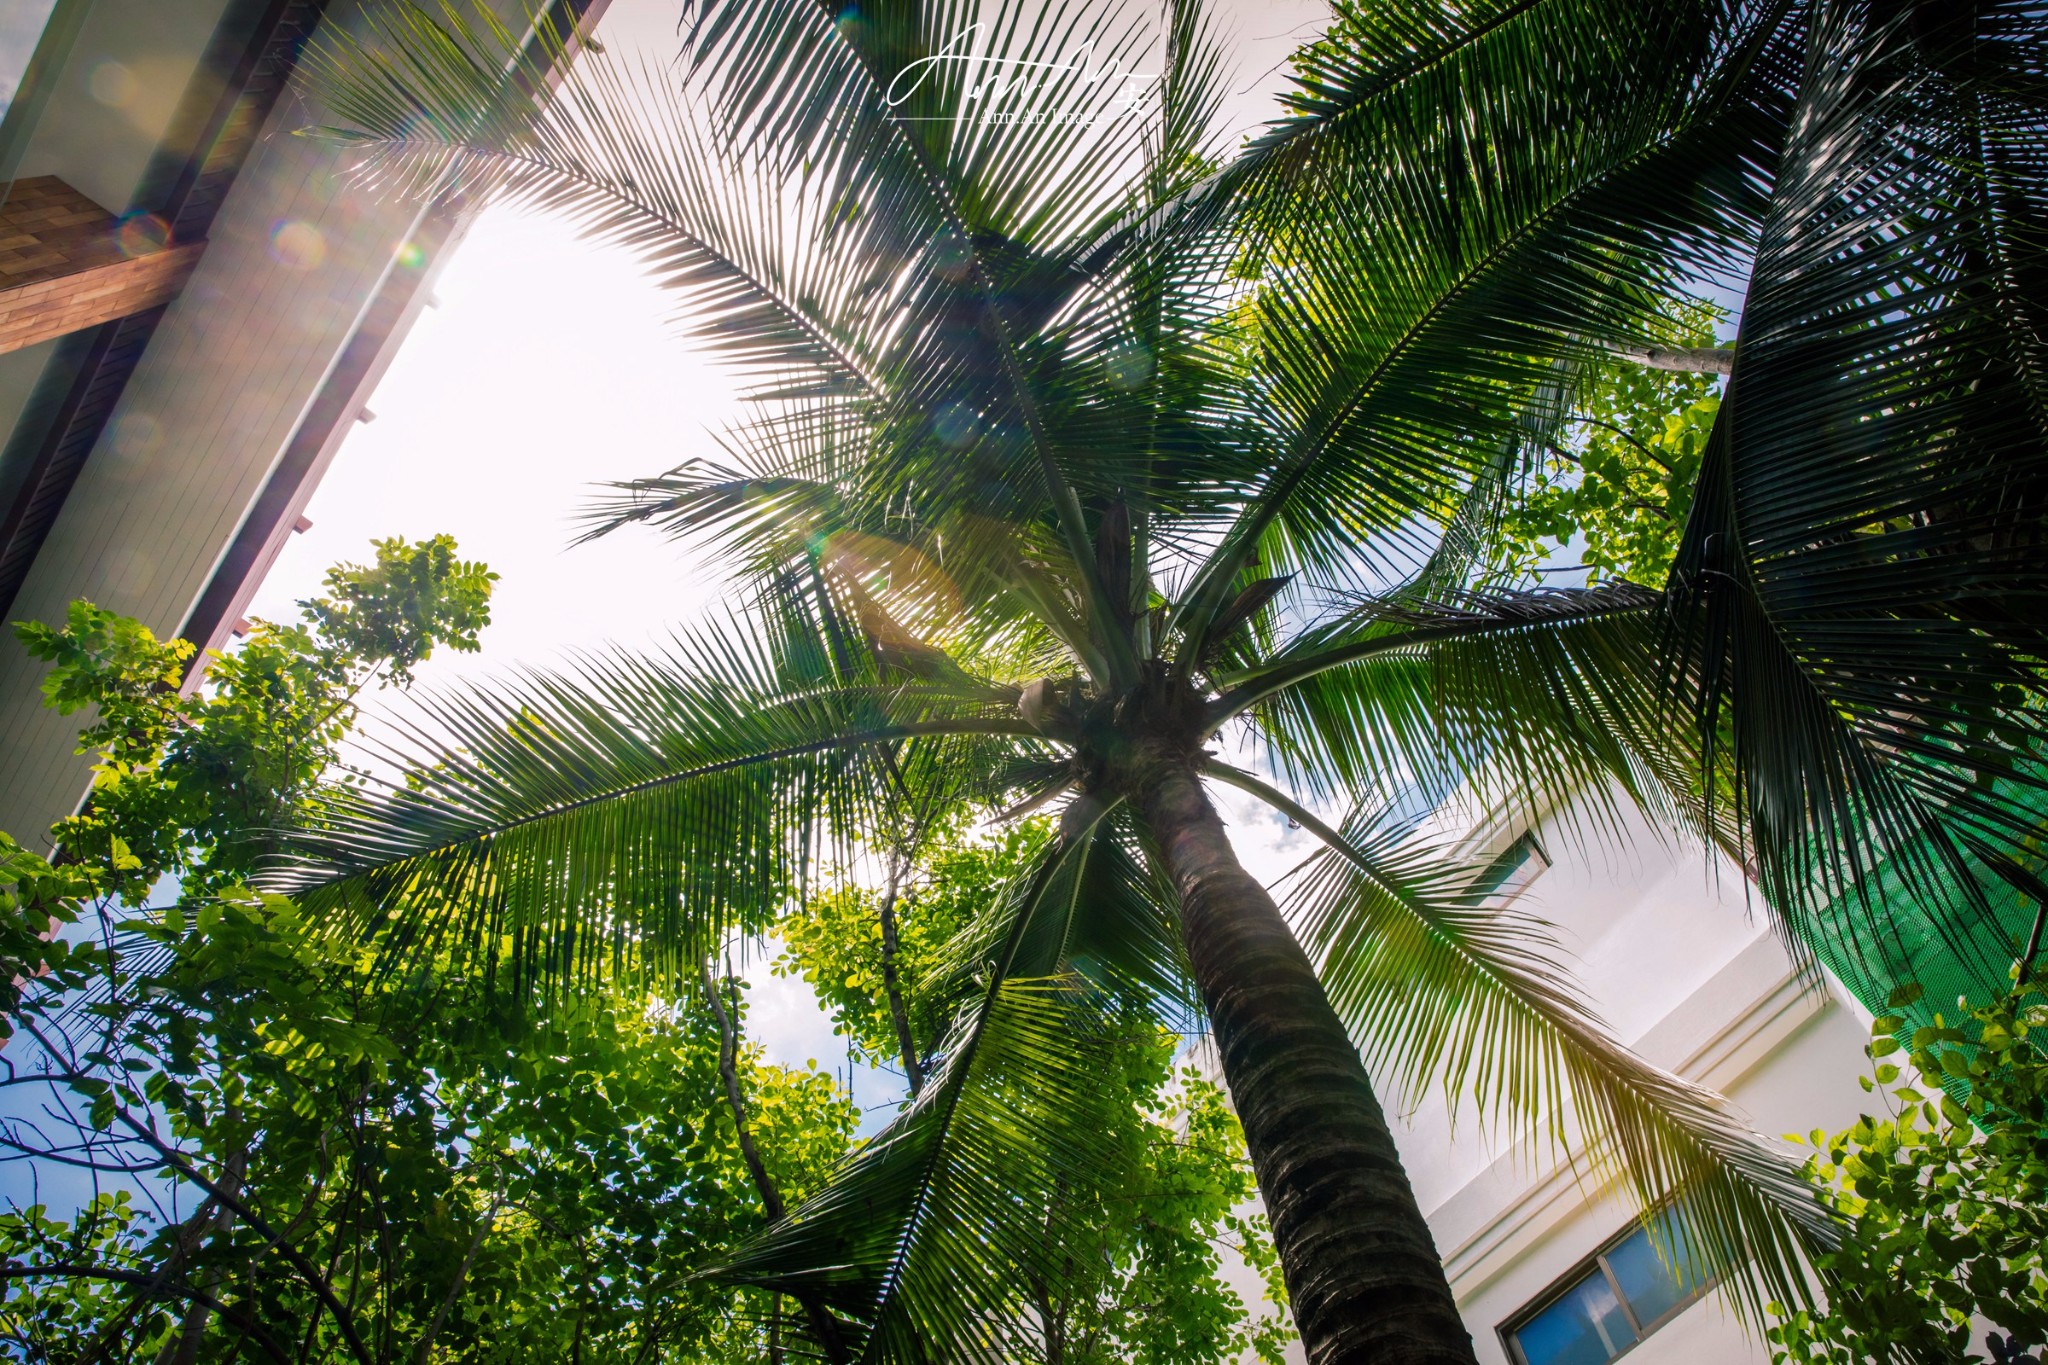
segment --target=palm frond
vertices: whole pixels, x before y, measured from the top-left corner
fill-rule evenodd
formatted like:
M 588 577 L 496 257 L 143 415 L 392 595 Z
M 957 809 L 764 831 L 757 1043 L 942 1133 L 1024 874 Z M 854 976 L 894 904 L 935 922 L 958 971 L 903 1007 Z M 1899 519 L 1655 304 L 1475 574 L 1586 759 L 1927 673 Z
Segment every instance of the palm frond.
M 1239 191 L 1268 258 L 1258 299 L 1257 429 L 1267 434 L 1269 474 L 1198 574 L 1184 610 L 1197 653 L 1201 627 L 1255 554 L 1267 565 L 1384 584 L 1407 578 L 1428 556 L 1439 528 L 1554 376 L 1555 366 L 1646 330 L 1680 274 L 1728 270 L 1754 239 L 1766 202 L 1760 173 L 1782 132 L 1791 77 L 1774 6 L 1554 1 L 1443 12 L 1438 5 L 1358 6 L 1299 125 L 1250 150 Z
M 1117 1022 L 1100 993 L 1076 977 L 1000 980 L 963 1017 L 942 1047 L 943 1069 L 904 1113 L 859 1152 L 827 1187 L 708 1273 L 722 1279 L 815 1298 L 831 1310 L 856 1359 L 875 1362 L 998 1361 L 1029 1355 L 1029 1285 L 1060 1283 L 1062 1248 L 1081 1240 L 1087 1229 L 1071 1223 L 1112 1164 L 1110 1106 L 1129 1101 L 1106 1082 Z
M 941 682 L 818 682 L 803 673 L 770 625 L 739 621 L 681 640 L 671 659 L 591 658 L 574 674 L 529 672 L 510 687 L 469 689 L 419 703 L 392 755 L 404 776 L 341 805 L 332 821 L 297 838 L 294 857 L 269 871 L 266 884 L 297 894 L 310 910 L 386 935 L 390 963 L 442 947 L 566 986 L 610 962 L 687 972 L 733 930 L 759 928 L 800 886 L 823 839 L 850 839 L 885 827 L 885 756 L 907 738 L 953 738 L 965 781 L 1000 772 L 1020 747 L 1037 747 L 1013 710 L 984 688 Z
M 1999 942 L 2001 884 L 2032 895 L 2048 780 L 2043 659 L 2048 657 L 2048 558 L 2042 554 L 2048 465 L 2048 106 L 2039 96 L 2044 34 L 2039 5 L 1991 3 L 1931 27 L 1875 6 L 1816 4 L 1808 69 L 1743 314 L 1735 366 L 1673 577 L 1672 694 L 1693 712 L 1704 742 L 1728 768 L 1769 900 L 1802 939 L 1885 977 L 1908 969 L 1903 917 L 1918 916 L 1992 987 L 2002 985 L 2008 945 Z M 1878 867 L 1909 895 L 1880 904 Z
M 1608 1033 L 1580 1003 L 1547 926 L 1525 914 L 1488 908 L 1472 890 L 1474 871 L 1445 864 L 1433 848 L 1403 845 L 1408 833 L 1397 828 L 1376 835 L 1368 812 L 1356 813 L 1343 830 L 1332 828 L 1269 784 L 1214 764 L 1210 774 L 1270 802 L 1312 831 L 1325 845 L 1302 874 L 1289 908 L 1336 1009 L 1357 1038 L 1370 1065 L 1386 1068 L 1412 1097 L 1440 1088 L 1455 1108 L 1468 1097 L 1488 1119 L 1533 1129 L 1547 1124 L 1554 1140 L 1584 1155 L 1601 1176 L 1621 1178 L 1646 1212 L 1669 1203 L 1689 1262 L 1710 1278 L 1730 1275 L 1739 1305 L 1758 1321 L 1765 1298 L 1791 1304 L 1811 1297 L 1800 1257 L 1839 1235 L 1793 1159 L 1746 1128 L 1719 1097 L 1640 1060 Z
M 1484 767 L 1525 803 L 1583 790 L 1602 802 L 1624 793 L 1653 816 L 1700 828 L 1694 741 L 1681 721 L 1660 705 L 1653 648 L 1661 619 L 1658 595 L 1633 585 L 1615 584 L 1598 588 L 1468 597 L 1447 605 L 1368 597 L 1324 632 L 1306 633 L 1260 670 L 1231 679 L 1218 713 L 1242 710 L 1282 776 L 1296 788 L 1326 799 L 1400 791 L 1411 785 L 1444 792 Z
M 894 397 L 906 415 L 921 423 L 942 415 L 960 457 L 934 464 L 927 449 L 887 442 L 872 463 L 870 487 L 888 493 L 919 480 L 948 482 L 960 493 L 991 481 L 1012 491 L 1013 505 L 986 509 L 1007 520 L 1046 515 L 1063 537 L 1096 614 L 1109 610 L 1088 569 L 1090 531 L 1078 490 L 1100 479 L 1058 441 L 1042 389 L 1059 357 L 1038 335 L 1090 280 L 1081 253 L 1118 207 L 1138 154 L 1112 113 L 1120 93 L 1072 55 L 1085 52 L 1113 69 L 1134 59 L 1143 31 L 1120 6 L 1051 5 L 1030 16 L 1011 8 L 985 22 L 976 4 L 879 4 L 848 18 L 801 0 L 716 7 L 698 26 L 691 53 L 699 71 L 721 90 L 738 146 L 777 148 L 788 170 L 808 158 L 810 176 L 864 216 L 916 224 L 924 289 L 905 317 Z M 1024 117 L 984 116 L 980 108 L 1026 70 L 1033 73 L 1033 106 Z M 1136 660 L 1110 638 L 1105 661 L 1128 679 Z
M 1131 809 L 1124 803 L 1081 794 L 1061 812 L 1058 867 L 1042 878 L 1020 877 L 1010 894 L 993 901 L 946 946 L 944 975 L 961 982 L 980 975 L 1001 961 L 1019 976 L 1078 975 L 1103 989 L 1138 999 L 1175 1027 L 1190 1026 L 1200 1007 L 1179 934 L 1177 903 L 1171 886 L 1160 882 L 1144 853 Z
M 315 132 L 353 149 L 366 182 L 393 194 L 460 192 L 475 200 L 509 202 L 558 214 L 594 239 L 632 250 L 681 300 L 688 336 L 749 374 L 805 377 L 806 383 L 833 393 L 869 393 L 881 384 L 877 366 L 890 318 L 873 282 L 879 245 L 855 227 L 821 230 L 833 207 L 814 192 L 767 183 L 716 141 L 703 106 L 660 71 L 592 51 L 562 62 L 567 35 L 548 27 L 529 50 L 497 19 L 444 0 L 432 7 L 403 0 L 372 15 L 367 34 L 324 33 L 306 61 L 336 122 Z

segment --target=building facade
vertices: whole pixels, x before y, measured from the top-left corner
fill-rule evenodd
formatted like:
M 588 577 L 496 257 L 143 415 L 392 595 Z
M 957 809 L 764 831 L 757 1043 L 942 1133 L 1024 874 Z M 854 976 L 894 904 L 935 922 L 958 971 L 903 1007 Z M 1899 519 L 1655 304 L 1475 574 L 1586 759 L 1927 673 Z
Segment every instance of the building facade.
M 1723 1094 L 1766 1137 L 1846 1127 L 1863 1110 L 1869 1016 L 1843 992 L 1802 979 L 1738 866 L 1693 844 L 1658 831 L 1631 809 L 1611 813 L 1583 800 L 1532 819 L 1452 803 L 1424 825 L 1469 861 L 1507 863 L 1500 899 L 1553 925 L 1597 1015 L 1644 1059 Z M 1528 1139 L 1508 1150 L 1488 1141 L 1477 1119 L 1427 1098 L 1396 1119 L 1396 1132 L 1481 1359 L 1489 1365 L 1599 1365 L 1628 1353 L 1648 1365 L 1727 1365 L 1770 1358 L 1762 1341 L 1747 1334 L 1717 1291 L 1687 1300 L 1638 1231 L 1628 1198 L 1584 1183 L 1546 1140 Z
M 1646 1060 L 1722 1093 L 1766 1137 L 1846 1127 L 1863 1109 L 1869 1015 L 1844 991 L 1803 981 L 1739 868 L 1695 844 L 1660 831 L 1636 812 L 1585 799 L 1536 815 L 1481 804 L 1464 793 L 1422 816 L 1412 834 L 1466 864 L 1489 866 L 1496 903 L 1552 924 L 1563 957 L 1597 1016 Z M 1548 1135 L 1494 1132 L 1469 1104 L 1454 1109 L 1437 1094 L 1409 1096 L 1382 1081 L 1381 1100 L 1483 1365 L 1601 1365 L 1628 1355 L 1633 1365 L 1763 1365 L 1769 1349 L 1742 1325 L 1719 1291 L 1691 1294 L 1659 1259 L 1627 1196 L 1584 1177 Z
M 375 0 L 10 0 L 0 35 L 0 271 L 0 620 L 56 620 L 81 596 L 206 649 L 225 641 L 430 290 L 433 271 L 465 224 L 466 206 L 452 196 L 405 203 L 357 189 L 335 148 L 297 133 L 324 120 L 299 67 L 306 48 L 337 28 L 369 35 Z M 31 846 L 82 798 L 89 773 L 73 749 L 77 724 L 43 708 L 40 669 L 9 633 L 0 634 L 0 827 Z M 553 0 L 554 12 L 594 19 L 604 0 Z M 494 0 L 492 7 L 521 22 L 532 8 L 520 0 Z

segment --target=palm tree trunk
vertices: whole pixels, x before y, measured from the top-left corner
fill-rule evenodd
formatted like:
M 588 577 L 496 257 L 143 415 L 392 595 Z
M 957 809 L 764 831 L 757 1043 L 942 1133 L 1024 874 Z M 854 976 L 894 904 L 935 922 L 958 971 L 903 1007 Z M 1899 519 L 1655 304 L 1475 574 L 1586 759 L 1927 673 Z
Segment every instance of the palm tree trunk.
M 1312 1365 L 1471 1365 L 1476 1359 L 1433 1242 L 1361 1060 L 1300 946 L 1265 889 L 1242 868 L 1196 775 L 1173 766 L 1149 783 L 1140 805 L 1179 893 L 1184 942 L 1212 1024 L 1228 1088 L 1243 1127 L 1307 1356 Z

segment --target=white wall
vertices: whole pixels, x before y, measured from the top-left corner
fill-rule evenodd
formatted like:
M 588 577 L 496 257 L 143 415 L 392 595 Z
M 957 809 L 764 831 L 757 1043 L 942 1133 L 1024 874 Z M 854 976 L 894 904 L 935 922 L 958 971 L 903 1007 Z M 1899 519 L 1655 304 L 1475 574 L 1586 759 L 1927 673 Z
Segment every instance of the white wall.
M 1584 799 L 1537 822 L 1535 829 L 1555 861 L 1512 905 L 1553 924 L 1595 1014 L 1646 1059 L 1722 1092 L 1766 1137 L 1847 1125 L 1859 1111 L 1863 1029 L 1831 996 L 1800 981 L 1738 869 L 1696 844 L 1658 833 L 1632 808 L 1615 813 Z M 1463 1118 L 1453 1134 L 1442 1102 L 1425 1101 L 1395 1135 L 1420 1174 L 1418 1188 L 1483 1363 L 1506 1365 L 1498 1327 L 1627 1226 L 1633 1211 L 1625 1200 L 1584 1188 L 1538 1142 L 1504 1153 Z M 1714 1295 L 1647 1337 L 1630 1355 L 1643 1362 L 1767 1360 L 1767 1350 L 1745 1334 Z M 1499 818 L 1481 824 L 1477 842 L 1482 849 L 1514 838 L 1523 822 Z
M 295 131 L 321 121 L 295 76 L 216 217 L 197 271 L 161 322 L 12 606 L 14 619 L 62 620 L 68 601 L 81 596 L 142 621 L 160 635 L 175 634 L 196 600 L 254 497 L 294 433 L 424 209 L 353 189 L 335 150 Z M 0 638 L 0 826 L 33 847 L 49 822 L 68 811 L 85 790 L 87 765 L 73 753 L 77 723 L 43 708 L 36 686 L 43 670 L 10 638 Z M 370 0 L 337 0 L 322 24 L 360 26 Z M 94 21 L 156 6 L 157 0 L 110 0 Z M 95 193 L 125 194 L 126 170 L 108 173 Z M 524 0 L 504 0 L 502 9 L 524 13 Z M 165 10 L 199 2 L 167 0 Z
M 55 339 L 13 351 L 0 354 L 0 461 L 5 461 L 4 447 L 58 343 Z M 33 453 L 25 450 L 17 452 L 20 468 L 0 462 L 0 518 L 4 518 Z
M 1617 812 L 1583 800 L 1535 821 L 1538 838 L 1554 861 L 1511 905 L 1548 923 L 1596 1016 L 1648 1060 L 1719 1090 L 1766 1137 L 1847 1126 L 1861 1110 L 1865 1023 L 1825 991 L 1811 991 L 1795 974 L 1758 904 L 1748 903 L 1740 870 L 1689 842 L 1658 833 L 1633 808 Z M 1498 1328 L 1627 1226 L 1634 1212 L 1627 1200 L 1579 1183 L 1546 1139 L 1488 1130 L 1468 1101 L 1453 1110 L 1440 1095 L 1409 1096 L 1378 1083 L 1395 1135 L 1482 1363 L 1508 1365 Z M 1642 1365 L 1725 1365 L 1768 1361 L 1768 1353 L 1711 1294 L 1651 1334 L 1628 1355 Z M 1416 834 L 1481 862 L 1529 826 L 1523 817 L 1473 810 L 1469 803 L 1449 805 Z M 1256 1293 L 1248 1274 L 1235 1281 L 1249 1300 Z
M 89 13 L 24 156 L 20 176 L 56 175 L 115 215 L 128 211 L 150 160 L 165 137 L 200 59 L 225 9 L 228 0 L 97 0 Z

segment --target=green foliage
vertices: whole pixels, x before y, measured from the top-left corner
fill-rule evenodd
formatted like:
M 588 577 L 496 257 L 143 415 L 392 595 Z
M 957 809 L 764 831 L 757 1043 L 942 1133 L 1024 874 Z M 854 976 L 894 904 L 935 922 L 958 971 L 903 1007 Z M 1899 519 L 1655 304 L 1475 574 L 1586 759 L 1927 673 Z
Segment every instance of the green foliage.
M 1241 1212 L 1256 1193 L 1241 1129 L 1220 1089 L 1193 1067 L 1171 1067 L 1179 1039 L 1169 1034 L 1147 1035 L 1135 1027 L 1114 1053 L 1121 1102 L 1113 1105 L 1109 1178 L 1088 1185 L 1085 1204 L 1062 1213 L 1092 1233 L 1061 1246 L 1060 1273 L 1030 1284 L 1031 1309 L 1048 1340 L 1047 1359 L 1090 1365 L 1127 1361 L 1148 1365 L 1235 1361 L 1247 1353 L 1275 1365 L 1295 1333 L 1287 1317 L 1244 1302 L 1222 1279 L 1220 1247 L 1230 1247 L 1262 1278 L 1269 1303 L 1285 1306 L 1286 1294 L 1264 1215 Z
M 79 753 L 102 750 L 105 762 L 116 765 L 150 761 L 168 739 L 178 713 L 175 694 L 195 647 L 183 640 L 160 641 L 141 623 L 78 600 L 69 605 L 65 627 L 57 628 L 38 622 L 16 622 L 15 633 L 31 656 L 53 664 L 40 687 L 46 704 L 66 716 L 88 706 L 96 708 L 96 719 L 81 731 Z
M 1044 820 L 1012 824 L 986 838 L 963 838 L 957 830 L 939 831 L 900 891 L 896 909 L 899 941 L 896 961 L 915 1045 L 921 1058 L 932 1053 L 964 1001 L 959 982 L 949 979 L 950 948 L 1024 862 L 1047 848 L 1053 832 Z M 885 890 L 844 880 L 807 898 L 775 927 L 787 950 L 772 968 L 779 975 L 798 975 L 808 982 L 857 1057 L 873 1065 L 899 1057 L 900 1046 L 883 983 L 883 934 L 879 911 Z
M 497 575 L 479 562 L 458 560 L 455 540 L 444 533 L 413 545 L 398 537 L 374 541 L 377 562 L 371 566 L 344 564 L 331 568 L 325 576 L 326 594 L 303 603 L 310 626 L 327 652 L 349 659 L 382 661 L 392 682 L 410 683 L 412 668 L 441 646 L 464 652 L 477 651 L 479 631 L 489 623 L 488 601 Z
M 1128 1361 L 1154 1365 L 1235 1360 L 1248 1351 L 1274 1362 L 1293 1333 L 1286 1317 L 1247 1306 L 1221 1277 L 1220 1246 L 1229 1245 L 1264 1279 L 1267 1299 L 1285 1305 L 1285 1291 L 1264 1216 L 1242 1212 L 1256 1193 L 1240 1127 L 1221 1091 L 1195 1068 L 1174 1066 L 1181 1037 L 1160 1028 L 1136 1000 L 1109 1004 L 1112 1021 L 1094 1051 L 1093 1115 L 1087 1179 L 1050 1182 L 1042 1223 L 1082 1231 L 1061 1241 L 1050 1258 L 1022 1260 L 1012 1270 L 1020 1294 L 1013 1309 L 1034 1324 L 1043 1360 L 1071 1365 Z M 980 835 L 966 829 L 963 816 L 930 835 L 893 907 L 898 923 L 897 975 L 920 1056 L 940 1054 L 953 1017 L 979 1000 L 984 986 L 960 973 L 959 944 L 972 939 L 989 906 L 1054 847 L 1056 832 L 1048 821 L 1020 821 Z M 774 969 L 809 981 L 858 1056 L 877 1065 L 900 1059 L 900 1047 L 884 986 L 884 940 L 879 916 L 884 890 L 846 882 L 816 891 L 776 926 L 787 950 Z
M 1815 910 L 1886 859 L 1932 900 L 1955 871 L 2028 887 L 2043 726 L 2042 415 L 2043 187 L 2037 4 L 1949 7 L 1715 0 L 1342 0 L 1328 38 L 1302 53 L 1286 118 L 1228 156 L 1212 132 L 1225 87 L 1197 4 L 1174 4 L 1156 54 L 1084 3 L 1009 5 L 969 34 L 955 5 L 763 0 L 703 6 L 682 62 L 633 65 L 593 52 L 552 80 L 573 37 L 544 25 L 535 41 L 463 6 L 399 3 L 308 56 L 341 140 L 380 191 L 466 194 L 559 212 L 639 256 L 684 301 L 693 334 L 769 398 L 718 435 L 724 453 L 621 488 L 592 524 L 649 523 L 710 547 L 758 593 L 665 659 L 596 661 L 437 709 L 412 779 L 321 829 L 291 874 L 307 905 L 417 938 L 464 934 L 497 964 L 570 980 L 636 954 L 691 968 L 733 928 L 762 926 L 828 843 L 893 844 L 892 764 L 917 752 L 976 800 L 1065 804 L 1056 845 L 992 902 L 973 958 L 988 976 L 939 1045 L 938 1081 L 860 1159 L 817 1219 L 778 1231 L 749 1263 L 831 1291 L 880 1356 L 976 1352 L 1005 1322 L 1006 1272 L 1058 1238 L 1004 1177 L 1071 1169 L 1095 1147 L 1093 1077 L 1057 1034 L 1100 1019 L 1065 996 L 1106 946 L 1169 1000 L 1180 969 L 1176 887 L 1158 873 L 1184 830 L 1150 828 L 1164 786 L 1226 780 L 1293 814 L 1381 896 L 1335 898 L 1321 928 L 1330 993 L 1405 1006 L 1347 1015 L 1359 1041 L 1487 1110 L 1615 1154 L 1645 1206 L 1675 1200 L 1704 1264 L 1797 1296 L 1801 1249 L 1833 1231 L 1806 1184 L 1712 1098 L 1636 1060 L 1588 1015 L 1550 940 L 1460 902 L 1456 866 L 1389 890 L 1387 849 L 1315 820 L 1309 804 L 1373 809 L 1412 780 L 1442 790 L 1481 767 L 1530 806 L 1617 792 L 1746 853 L 1791 933 L 1819 942 Z M 1732 375 L 1694 480 L 1705 388 L 1610 373 L 1581 430 L 1559 443 L 1560 390 L 1588 365 L 1668 337 L 1684 279 L 1750 271 Z M 1597 574 L 1667 575 L 1664 588 L 1494 592 L 1492 546 L 1516 476 L 1563 445 L 1583 471 L 1546 470 L 1524 551 L 1569 523 L 1593 528 Z M 1135 122 L 1111 116 L 1105 81 L 1023 85 L 1033 116 L 970 102 L 984 61 L 1054 72 L 1083 39 L 1161 63 L 1156 104 Z M 1287 1249 L 1296 1287 L 1349 1282 L 1329 1241 Z M 1250 1113 L 1275 1149 L 1318 1122 L 1307 1098 Z M 1243 737 L 1290 791 L 1215 757 Z M 984 1257 L 934 1210 L 958 1212 L 1006 1249 Z M 872 1004 L 842 1001 L 852 1035 L 876 1043 Z M 1987 887 L 1969 884 L 1943 910 L 1983 918 Z M 1203 962 L 1211 999 L 1236 987 L 1235 964 Z M 1261 1162 L 1291 1189 L 1304 1193 L 1306 1163 Z M 1006 1085 L 1051 1107 L 1008 1114 Z M 931 62 L 958 39 L 982 61 Z
M 94 709 L 80 747 L 99 756 L 87 807 L 52 831 L 65 855 L 54 866 L 0 834 L 0 967 L 8 976 L 6 1016 L 42 1054 L 0 1085 L 36 1097 L 44 1122 L 8 1125 L 18 1156 L 99 1167 L 116 1181 L 147 1172 L 169 1207 L 108 1194 L 65 1222 L 38 1206 L 0 1216 L 0 1333 L 29 1361 L 153 1361 L 173 1338 L 205 1361 L 286 1358 L 638 1361 L 760 1359 L 774 1306 L 764 1295 L 704 1283 L 694 1270 L 766 1222 L 718 1076 L 719 1033 L 701 1013 L 627 994 L 600 977 L 572 1001 L 484 992 L 447 956 L 411 954 L 398 971 L 377 946 L 310 925 L 291 902 L 242 884 L 283 825 L 317 825 L 351 778 L 339 761 L 363 689 L 382 678 L 403 684 L 434 647 L 474 648 L 494 574 L 457 560 L 452 540 L 379 542 L 376 567 L 341 566 L 296 626 L 259 622 L 240 646 L 212 663 L 203 692 L 179 696 L 189 646 L 83 602 L 62 628 L 17 627 L 32 652 L 54 665 L 44 695 L 65 714 Z M 845 1156 L 857 1114 L 827 1075 L 770 1066 L 745 1050 L 737 1063 L 755 1138 L 771 1176 L 794 1198 L 816 1188 Z M 158 911 L 134 911 L 168 875 L 176 898 Z M 84 919 L 98 928 L 93 940 L 67 932 Z
M 8 1266 L 65 1265 L 95 1268 L 96 1275 L 12 1277 L 0 1302 L 0 1350 L 28 1365 L 84 1365 L 100 1342 L 100 1334 L 111 1324 L 120 1323 L 133 1359 L 149 1359 L 172 1339 L 183 1306 L 174 1298 L 138 1301 L 131 1277 L 149 1277 L 155 1264 L 148 1252 L 149 1219 L 126 1190 L 99 1193 L 66 1223 L 38 1203 L 0 1213 L 0 1263 Z
M 1903 1034 L 1906 1022 L 1896 1013 L 1877 1018 L 1868 1050 L 1875 1069 L 1862 1085 L 1888 1101 L 1886 1114 L 1864 1116 L 1840 1134 L 1812 1133 L 1807 1170 L 1847 1223 L 1841 1244 L 1815 1259 L 1827 1282 L 1827 1307 L 1790 1313 L 1774 1305 L 1773 1359 L 1781 1365 L 1851 1365 L 1860 1361 L 1975 1362 L 1973 1317 L 1987 1320 L 2011 1341 L 2005 1352 L 2048 1342 L 2048 1052 L 2048 1006 L 2031 983 L 1984 1007 L 1958 1001 L 1955 1025 L 1941 1019 Z M 1896 990 L 1888 1004 L 1898 1011 L 1916 1002 L 1920 988 L 1909 985 Z
M 457 978 L 397 979 L 378 971 L 371 952 L 312 930 L 278 898 L 224 896 L 142 928 L 130 951 L 151 966 L 93 1007 L 89 1053 L 58 1046 L 104 1150 L 149 1155 L 125 1127 L 129 1117 L 155 1115 L 184 1161 L 231 1187 L 247 1213 L 226 1218 L 205 1198 L 180 1221 L 132 1215 L 119 1244 L 68 1250 L 46 1236 L 23 1245 L 1 1314 L 72 1300 L 119 1343 L 114 1359 L 147 1360 L 152 1296 L 115 1288 L 83 1295 L 75 1267 L 169 1269 L 175 1285 L 205 1287 L 225 1308 L 203 1323 L 207 1359 L 259 1358 L 234 1325 L 238 1314 L 288 1339 L 302 1330 L 318 1355 L 345 1349 L 335 1319 L 270 1245 L 285 1228 L 296 1252 L 327 1271 L 359 1334 L 442 1359 L 540 1361 L 747 1358 L 745 1332 L 735 1335 L 733 1292 L 691 1279 L 706 1257 L 759 1229 L 764 1221 L 717 1078 L 717 1033 L 701 1015 L 596 989 L 534 1021 L 524 1009 L 482 1010 Z M 856 1115 L 829 1077 L 746 1059 L 743 1072 L 765 1161 L 787 1189 L 813 1189 L 844 1155 Z
M 343 738 L 354 724 L 357 697 L 373 682 L 405 683 L 436 647 L 475 650 L 495 575 L 477 563 L 460 561 L 452 538 L 441 534 L 414 545 L 398 538 L 378 541 L 375 566 L 339 565 L 326 575 L 327 594 L 302 603 L 304 621 L 292 626 L 258 620 L 240 646 L 210 661 L 201 691 L 179 694 L 193 646 L 182 640 L 159 641 L 145 626 L 83 601 L 72 603 L 63 628 L 22 621 L 13 628 L 32 655 L 53 665 L 42 686 L 46 701 L 65 715 L 90 705 L 96 717 L 81 733 L 79 753 L 97 753 L 93 793 L 83 812 L 58 823 L 52 836 L 72 860 L 94 869 L 100 891 L 138 905 L 163 876 L 180 876 L 190 894 L 238 882 L 271 850 L 281 830 L 320 824 Z
M 1498 570 L 1509 579 L 1521 579 L 1579 536 L 1589 583 L 1616 578 L 1661 587 L 1675 558 L 1710 434 L 1719 412 L 1721 380 L 1713 375 L 1663 371 L 1624 361 L 1588 361 L 1573 394 L 1572 411 L 1556 441 L 1536 457 L 1533 475 L 1509 505 L 1499 524 Z M 1670 328 L 1659 343 L 1685 347 L 1712 347 L 1717 313 L 1703 304 L 1673 308 Z
M 84 983 L 100 965 L 95 944 L 62 938 L 63 930 L 75 923 L 97 889 L 92 870 L 74 865 L 55 866 L 17 844 L 12 837 L 0 831 L 0 1040 L 11 1036 L 13 1015 L 31 982 L 37 990 L 68 990 Z

